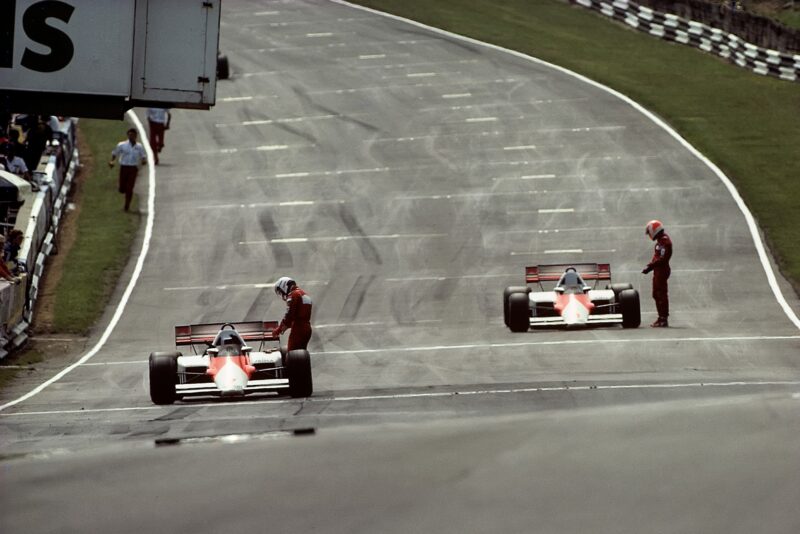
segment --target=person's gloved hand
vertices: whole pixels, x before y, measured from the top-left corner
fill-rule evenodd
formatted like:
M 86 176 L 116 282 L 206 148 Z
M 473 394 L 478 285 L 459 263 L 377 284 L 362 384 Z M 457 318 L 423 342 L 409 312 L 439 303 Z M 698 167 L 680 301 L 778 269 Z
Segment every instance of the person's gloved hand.
M 645 275 L 652 271 L 652 266 L 648 265 L 642 270 L 642 274 L 646 274 Z

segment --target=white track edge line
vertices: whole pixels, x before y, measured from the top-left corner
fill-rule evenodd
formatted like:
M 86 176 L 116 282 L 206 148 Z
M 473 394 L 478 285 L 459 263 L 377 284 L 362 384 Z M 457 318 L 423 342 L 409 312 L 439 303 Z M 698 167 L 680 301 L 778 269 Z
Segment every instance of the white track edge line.
M 94 357 L 105 344 L 119 321 L 141 273 L 148 252 L 153 230 L 155 210 L 155 176 L 154 155 L 150 146 L 146 132 L 142 123 L 136 115 L 133 110 L 129 110 L 126 114 L 136 127 L 147 155 L 148 163 L 148 182 L 147 215 L 144 238 L 138 258 L 131 277 L 112 318 L 97 343 L 76 362 L 65 368 L 54 376 L 24 395 L 0 406 L 0 412 L 34 396 L 62 378 L 79 366 Z
M 769 284 L 777 301 L 790 321 L 800 330 L 800 320 L 785 298 L 780 288 L 754 218 L 731 180 L 723 173 L 721 169 L 660 118 L 629 97 L 609 87 L 568 69 L 520 52 L 437 28 L 409 19 L 363 6 L 353 4 L 344 0 L 327 0 L 333 3 L 364 11 L 406 23 L 448 37 L 509 54 L 559 71 L 604 91 L 622 100 L 654 122 L 705 164 L 722 182 L 728 190 L 745 218 L 760 260 Z

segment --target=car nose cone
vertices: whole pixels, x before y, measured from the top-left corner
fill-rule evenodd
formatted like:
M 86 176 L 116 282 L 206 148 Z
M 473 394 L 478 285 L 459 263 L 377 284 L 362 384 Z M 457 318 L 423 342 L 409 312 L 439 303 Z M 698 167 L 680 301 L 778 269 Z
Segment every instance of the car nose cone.
M 243 395 L 244 388 L 247 383 L 247 375 L 239 366 L 233 363 L 226 363 L 215 376 L 215 382 L 220 391 L 223 396 L 234 395 Z

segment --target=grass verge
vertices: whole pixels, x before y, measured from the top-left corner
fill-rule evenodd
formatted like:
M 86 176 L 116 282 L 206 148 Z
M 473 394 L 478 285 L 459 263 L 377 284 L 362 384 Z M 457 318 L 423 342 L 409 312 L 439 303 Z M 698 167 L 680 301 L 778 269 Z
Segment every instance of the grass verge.
M 359 4 L 415 20 L 436 27 L 522 52 L 580 73 L 627 95 L 665 119 L 684 137 L 719 166 L 734 182 L 765 233 L 770 247 L 781 269 L 797 290 L 800 286 L 800 142 L 800 84 L 756 75 L 703 52 L 655 38 L 613 22 L 599 14 L 555 0 L 354 0 Z
M 125 213 L 123 209 L 123 196 L 117 191 L 118 179 L 118 167 L 109 168 L 107 162 L 116 143 L 124 139 L 128 125 L 122 121 L 88 120 L 80 120 L 79 131 L 88 157 L 81 176 L 81 194 L 80 209 L 77 216 L 75 241 L 67 254 L 63 271 L 54 292 L 52 330 L 61 333 L 86 334 L 103 312 L 120 274 L 127 263 L 140 220 L 134 199 L 131 212 Z

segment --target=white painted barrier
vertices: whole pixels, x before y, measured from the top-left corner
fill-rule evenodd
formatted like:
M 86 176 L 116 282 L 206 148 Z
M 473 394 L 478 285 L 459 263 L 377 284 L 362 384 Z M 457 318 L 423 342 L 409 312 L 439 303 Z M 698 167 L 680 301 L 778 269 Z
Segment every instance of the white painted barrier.
M 27 333 L 33 318 L 33 311 L 43 274 L 46 257 L 53 252 L 55 239 L 66 203 L 66 199 L 73 182 L 79 163 L 76 139 L 76 121 L 69 119 L 61 123 L 60 131 L 54 133 L 50 153 L 44 165 L 40 164 L 38 171 L 34 173 L 34 181 L 38 186 L 38 191 L 28 193 L 14 226 L 23 232 L 24 240 L 18 258 L 26 263 L 28 272 L 22 276 L 21 283 L 15 285 L 0 279 L 0 360 L 27 340 Z

